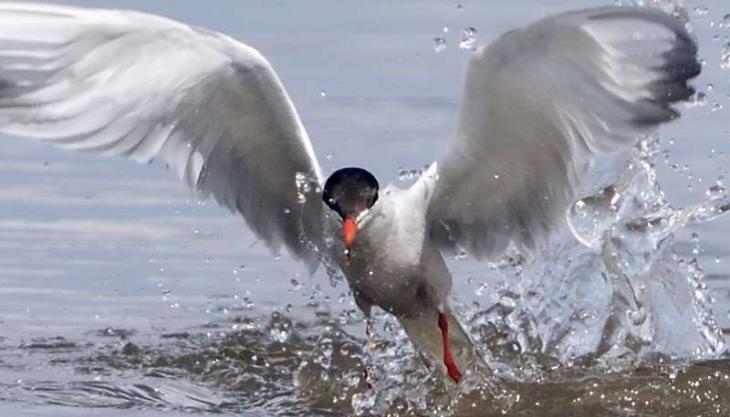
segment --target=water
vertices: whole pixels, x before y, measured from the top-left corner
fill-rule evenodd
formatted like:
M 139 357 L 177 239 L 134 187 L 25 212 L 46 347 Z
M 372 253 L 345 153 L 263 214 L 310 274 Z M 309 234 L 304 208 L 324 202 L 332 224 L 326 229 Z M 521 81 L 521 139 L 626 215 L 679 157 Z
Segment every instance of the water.
M 471 51 L 476 50 L 477 46 L 477 42 L 476 35 L 477 30 L 472 27 L 467 27 L 462 30 L 462 36 L 459 45 L 460 48 Z
M 434 38 L 433 45 L 434 43 L 433 48 L 436 53 L 441 52 L 447 49 L 447 42 L 445 37 L 441 36 L 438 36 Z
M 484 382 L 478 374 L 468 374 L 460 392 L 432 376 L 407 357 L 403 339 L 379 339 L 370 353 L 377 365 L 374 388 L 368 388 L 364 371 L 368 363 L 363 340 L 347 332 L 354 324 L 325 314 L 308 323 L 277 314 L 255 319 L 234 319 L 179 333 L 164 333 L 153 336 L 103 329 L 76 341 L 60 338 L 38 339 L 19 346 L 3 347 L 2 376 L 22 375 L 26 378 L 3 384 L 1 412 L 8 413 L 82 415 L 92 409 L 103 415 L 124 415 L 124 410 L 177 412 L 192 413 L 243 413 L 247 415 L 337 415 L 353 413 L 353 406 L 368 415 L 484 415 L 485 410 L 493 410 L 492 415 L 561 415 L 568 408 L 573 415 L 673 415 L 726 415 L 730 410 L 730 363 L 720 360 L 678 365 L 654 361 L 617 372 L 585 365 L 563 365 L 540 355 L 520 354 L 521 367 L 530 367 L 531 377 Z M 272 336 L 272 328 L 283 325 L 289 329 L 285 341 Z M 504 352 L 503 357 L 518 361 L 514 353 Z
M 246 416 L 303 415 L 376 415 L 673 416 L 730 414 L 730 371 L 723 331 L 730 326 L 730 281 L 728 271 L 726 197 L 728 72 L 721 67 L 728 30 L 723 23 L 730 9 L 719 1 L 685 2 L 684 11 L 700 41 L 705 68 L 696 84 L 702 105 L 686 106 L 682 119 L 639 147 L 613 188 L 586 189 L 587 198 L 576 207 L 572 223 L 585 245 L 572 244 L 565 230 L 557 234 L 550 251 L 536 262 L 512 255 L 491 266 L 460 256 L 452 260 L 457 311 L 495 375 L 488 377 L 472 369 L 458 390 L 421 366 L 395 321 L 383 315 L 375 319 L 373 339 L 365 338 L 363 321 L 342 281 L 331 283 L 322 270 L 312 277 L 285 254 L 273 256 L 247 232 L 244 223 L 211 204 L 198 204 L 162 166 L 143 166 L 56 150 L 42 144 L 2 138 L 0 193 L 0 415 L 77 416 L 236 414 Z M 420 8 L 383 2 L 356 4 L 322 1 L 286 5 L 224 2 L 203 9 L 195 2 L 176 2 L 175 6 L 137 1 L 106 5 L 146 10 L 230 33 L 257 46 L 273 63 L 302 114 L 326 173 L 345 165 L 363 165 L 385 181 L 411 181 L 443 149 L 454 126 L 469 50 L 454 47 L 434 52 L 434 35 L 455 46 L 463 40 L 460 28 L 478 28 L 478 43 L 549 13 L 605 2 L 537 2 L 524 0 L 487 5 L 481 2 L 425 3 Z

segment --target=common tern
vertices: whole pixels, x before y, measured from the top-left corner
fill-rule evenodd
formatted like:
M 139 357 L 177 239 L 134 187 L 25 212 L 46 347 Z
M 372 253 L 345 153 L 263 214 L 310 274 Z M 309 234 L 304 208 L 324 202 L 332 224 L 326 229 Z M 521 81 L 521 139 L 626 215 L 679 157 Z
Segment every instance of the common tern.
M 342 168 L 324 180 L 311 143 L 289 96 L 268 61 L 257 50 L 228 36 L 145 13 L 41 4 L 0 2 L 0 132 L 48 140 L 61 147 L 126 157 L 142 164 L 159 158 L 175 169 L 187 186 L 241 215 L 251 229 L 275 252 L 282 247 L 314 269 L 321 261 L 340 266 L 358 306 L 368 317 L 374 305 L 396 316 L 422 357 L 458 383 L 466 367 L 480 358 L 447 303 L 452 281 L 443 253 L 464 251 L 481 260 L 498 258 L 509 245 L 531 254 L 564 219 L 594 158 L 625 152 L 642 136 L 679 115 L 671 105 L 694 94 L 686 82 L 700 73 L 696 44 L 680 21 L 658 10 L 635 7 L 603 7 L 558 14 L 506 34 L 472 53 L 458 126 L 449 148 L 406 190 L 391 185 L 381 189 L 375 177 L 363 168 Z

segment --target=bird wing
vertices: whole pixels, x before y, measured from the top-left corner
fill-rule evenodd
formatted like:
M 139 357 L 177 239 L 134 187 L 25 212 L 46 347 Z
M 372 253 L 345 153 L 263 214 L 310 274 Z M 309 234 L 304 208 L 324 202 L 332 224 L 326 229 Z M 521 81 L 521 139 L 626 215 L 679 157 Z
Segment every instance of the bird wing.
M 580 179 L 595 156 L 623 151 L 633 146 L 639 136 L 648 133 L 658 125 L 679 116 L 670 104 L 689 97 L 694 91 L 686 83 L 701 71 L 696 57 L 697 47 L 681 22 L 658 10 L 629 7 L 608 7 L 567 13 L 543 19 L 524 29 L 507 33 L 487 47 L 480 49 L 470 61 L 458 128 L 448 151 L 424 180 L 433 182 L 427 214 L 432 239 L 445 247 L 464 249 L 481 259 L 500 255 L 511 241 L 529 253 L 559 221 L 564 221 L 567 209 L 574 200 Z
M 127 11 L 102 10 L 24 3 L 0 3 L 0 131 L 8 134 L 45 139 L 65 148 L 124 156 L 142 164 L 161 157 L 195 191 L 242 215 L 249 227 L 275 251 L 284 244 L 292 254 L 316 265 L 312 249 L 320 243 L 322 203 L 318 195 L 322 176 L 309 139 L 291 101 L 269 63 L 258 51 L 229 37 L 156 16 Z

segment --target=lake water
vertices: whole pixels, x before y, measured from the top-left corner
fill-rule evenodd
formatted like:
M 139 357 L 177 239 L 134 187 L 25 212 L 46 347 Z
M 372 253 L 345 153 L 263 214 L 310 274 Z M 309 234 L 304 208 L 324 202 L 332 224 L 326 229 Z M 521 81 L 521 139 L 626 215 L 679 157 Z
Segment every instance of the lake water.
M 63 151 L 33 141 L 2 137 L 0 162 L 0 416 L 144 416 L 222 413 L 241 415 L 410 415 L 641 416 L 730 415 L 730 367 L 722 334 L 730 325 L 730 245 L 730 216 L 685 225 L 680 208 L 721 207 L 725 196 L 709 196 L 706 191 L 728 174 L 730 71 L 720 65 L 730 46 L 730 4 L 717 0 L 683 2 L 706 65 L 694 84 L 705 96 L 684 107 L 682 119 L 662 128 L 652 156 L 636 157 L 638 169 L 628 194 L 656 199 L 675 219 L 661 227 L 674 238 L 640 235 L 615 243 L 623 264 L 617 265 L 637 289 L 646 316 L 638 325 L 600 341 L 604 323 L 622 304 L 611 297 L 610 267 L 592 252 L 561 241 L 549 260 L 484 265 L 467 258 L 450 261 L 455 281 L 454 297 L 461 317 L 493 367 L 496 377 L 470 373 L 459 390 L 424 371 L 391 318 L 378 317 L 373 344 L 366 343 L 362 318 L 342 281 L 333 283 L 322 271 L 312 276 L 285 254 L 274 256 L 248 232 L 244 222 L 211 203 L 200 203 L 160 164 L 139 166 L 125 161 Z M 301 114 L 325 173 L 346 165 L 365 166 L 379 178 L 399 183 L 399 170 L 421 168 L 442 153 L 454 128 L 469 52 L 458 47 L 463 28 L 475 27 L 478 44 L 551 13 L 607 3 L 600 1 L 493 1 L 347 2 L 329 1 L 289 2 L 151 2 L 131 1 L 71 1 L 63 3 L 142 10 L 224 32 L 257 47 L 272 62 Z M 434 51 L 434 37 L 446 38 L 446 50 Z M 647 181 L 655 173 L 664 195 Z M 367 367 L 372 388 L 368 388 L 362 370 Z

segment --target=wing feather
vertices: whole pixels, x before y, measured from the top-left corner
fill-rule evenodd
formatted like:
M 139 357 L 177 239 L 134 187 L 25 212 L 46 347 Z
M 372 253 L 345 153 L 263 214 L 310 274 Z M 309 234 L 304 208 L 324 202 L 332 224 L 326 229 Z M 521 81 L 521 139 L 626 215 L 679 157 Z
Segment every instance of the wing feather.
M 143 164 L 159 157 L 172 167 L 190 188 L 241 214 L 253 231 L 275 251 L 284 245 L 295 255 L 315 265 L 312 247 L 321 243 L 321 201 L 317 194 L 322 176 L 310 142 L 291 101 L 268 61 L 254 49 L 223 35 L 188 26 L 164 18 L 140 13 L 24 3 L 0 3 L 0 132 L 52 141 L 65 148 L 122 156 Z M 302 190 L 302 175 L 310 186 Z
M 566 210 L 574 200 L 582 178 L 595 157 L 625 151 L 636 143 L 637 138 L 652 131 L 661 123 L 674 119 L 678 114 L 671 104 L 687 98 L 694 92 L 686 82 L 698 74 L 697 47 L 681 22 L 657 10 L 629 7 L 605 7 L 562 14 L 541 20 L 525 29 L 507 33 L 487 47 L 479 50 L 470 62 L 458 129 L 447 154 L 439 160 L 428 212 L 431 237 L 446 248 L 463 248 L 479 258 L 499 256 L 510 242 L 527 251 L 535 247 L 558 222 L 564 221 Z

